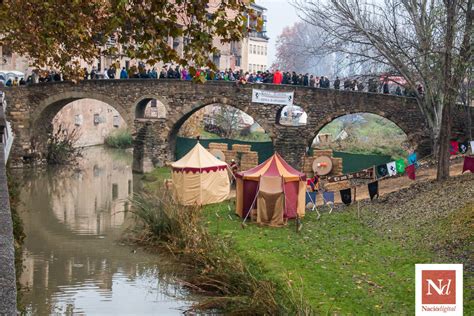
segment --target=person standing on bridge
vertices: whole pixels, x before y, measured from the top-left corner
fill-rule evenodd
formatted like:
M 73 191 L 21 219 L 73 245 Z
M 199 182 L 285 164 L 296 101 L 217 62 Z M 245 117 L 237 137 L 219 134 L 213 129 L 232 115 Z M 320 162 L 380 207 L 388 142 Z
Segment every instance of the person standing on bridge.
M 123 67 L 120 74 L 120 79 L 128 79 L 129 75 L 128 77 L 128 73 L 125 67 Z
M 340 88 L 340 81 L 339 77 L 336 77 L 336 78 L 334 82 L 334 89 L 339 90 Z
M 107 71 L 107 74 L 110 79 L 115 79 L 116 71 L 114 67 L 112 66 L 110 66 Z
M 281 72 L 277 69 L 274 74 L 273 77 L 273 84 L 281 84 L 283 80 L 283 76 Z

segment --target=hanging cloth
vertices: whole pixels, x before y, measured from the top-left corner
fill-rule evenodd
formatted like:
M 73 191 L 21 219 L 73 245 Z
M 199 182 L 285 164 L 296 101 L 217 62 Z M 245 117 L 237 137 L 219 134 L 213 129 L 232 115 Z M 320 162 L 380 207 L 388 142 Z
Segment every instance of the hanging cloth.
M 458 152 L 459 146 L 457 141 L 450 141 L 450 144 L 449 151 L 451 155 L 456 155 Z
M 379 197 L 379 185 L 378 187 L 379 182 L 377 181 L 376 181 L 368 184 L 368 188 L 370 199 L 373 200 L 375 196 Z
M 460 154 L 466 154 L 468 151 L 469 143 L 466 141 L 458 144 L 459 148 L 458 149 Z
M 401 174 L 405 172 L 405 161 L 404 159 L 400 159 L 396 161 L 396 167 L 397 173 Z
M 408 158 L 408 165 L 413 165 L 417 163 L 417 154 L 415 153 L 413 153 L 409 155 Z
M 394 161 L 387 163 L 388 173 L 390 176 L 395 176 L 397 173 L 396 163 L 397 162 Z
M 382 164 L 384 165 L 379 165 L 376 167 L 377 175 L 380 178 L 387 176 L 388 174 L 387 164 Z
M 464 158 L 463 170 L 463 174 L 465 171 L 471 171 L 469 172 L 474 173 L 474 157 L 466 156 Z
M 410 179 L 414 180 L 416 179 L 415 172 L 415 166 L 414 164 L 407 166 L 405 170 L 407 174 Z
M 474 141 L 470 141 L 471 151 L 473 155 L 474 153 Z
M 347 206 L 351 204 L 352 200 L 351 192 L 351 188 L 346 189 L 340 190 L 341 200 Z

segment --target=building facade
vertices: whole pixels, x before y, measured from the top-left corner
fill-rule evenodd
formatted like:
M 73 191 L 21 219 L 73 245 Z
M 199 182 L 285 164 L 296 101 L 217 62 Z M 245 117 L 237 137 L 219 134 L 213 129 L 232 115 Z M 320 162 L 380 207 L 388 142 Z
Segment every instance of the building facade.
M 248 28 L 249 32 L 247 37 L 242 40 L 242 64 L 241 68 L 245 71 L 252 72 L 265 71 L 269 69 L 268 58 L 268 43 L 269 39 L 266 33 L 266 27 L 267 19 L 265 14 L 266 8 L 255 4 L 251 4 L 251 8 L 254 12 L 255 16 L 248 19 Z M 261 27 L 257 27 L 258 22 L 259 20 L 263 21 Z

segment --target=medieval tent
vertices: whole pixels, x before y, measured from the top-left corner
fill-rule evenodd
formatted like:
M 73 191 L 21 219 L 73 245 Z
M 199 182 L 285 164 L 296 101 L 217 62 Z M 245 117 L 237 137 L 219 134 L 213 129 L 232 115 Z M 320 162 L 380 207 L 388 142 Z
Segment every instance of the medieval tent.
M 227 163 L 216 158 L 199 143 L 197 143 L 194 148 L 179 160 L 171 164 L 172 168 L 172 177 L 174 189 L 174 196 L 179 203 L 185 205 L 202 205 L 221 202 L 225 200 L 228 196 L 230 191 L 230 187 Z
M 292 168 L 277 152 L 273 156 L 261 164 L 249 170 L 241 172 L 236 174 L 236 180 L 237 184 L 236 193 L 236 212 L 240 217 L 245 218 L 249 212 L 257 208 L 257 221 L 261 220 L 270 224 L 281 225 L 281 216 L 285 220 L 304 216 L 305 212 L 306 175 Z

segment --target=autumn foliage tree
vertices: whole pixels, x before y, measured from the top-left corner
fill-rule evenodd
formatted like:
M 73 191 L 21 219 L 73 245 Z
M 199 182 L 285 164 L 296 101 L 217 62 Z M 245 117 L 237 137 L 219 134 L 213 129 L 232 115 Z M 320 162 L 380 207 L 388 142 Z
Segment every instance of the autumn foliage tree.
M 16 53 L 28 56 L 36 68 L 51 68 L 59 70 L 69 77 L 77 77 L 79 73 L 79 60 L 90 62 L 104 54 L 114 55 L 120 54 L 154 64 L 159 61 L 187 66 L 192 65 L 213 67 L 210 57 L 218 52 L 213 40 L 217 37 L 223 42 L 239 41 L 246 32 L 247 18 L 254 16 L 249 7 L 251 0 L 145 0 L 141 1 L 121 0 L 90 0 L 86 1 L 66 0 L 5 0 L 0 3 L 0 19 L 2 26 L 0 33 L 0 45 L 10 46 Z M 185 43 L 182 56 L 169 43 L 169 38 L 182 38 Z M 118 45 L 110 47 L 105 45 L 110 37 L 117 39 Z

